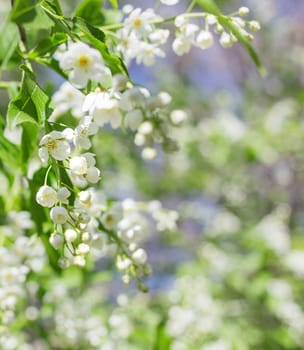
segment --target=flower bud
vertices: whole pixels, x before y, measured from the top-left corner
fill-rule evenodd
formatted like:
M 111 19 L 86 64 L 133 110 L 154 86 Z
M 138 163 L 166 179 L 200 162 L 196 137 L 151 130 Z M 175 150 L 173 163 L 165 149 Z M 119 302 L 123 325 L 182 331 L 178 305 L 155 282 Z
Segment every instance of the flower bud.
M 213 38 L 212 34 L 208 31 L 202 30 L 198 35 L 196 41 L 197 45 L 202 49 L 206 49 L 212 46 L 214 41 Z
M 62 236 L 60 234 L 56 233 L 52 233 L 49 239 L 49 243 L 53 246 L 53 248 L 57 250 L 58 249 L 62 246 L 64 240 Z
M 88 254 L 90 250 L 90 246 L 84 243 L 81 243 L 77 246 L 76 253 L 80 255 L 84 255 Z
M 147 254 L 145 250 L 141 248 L 140 248 L 133 252 L 132 257 L 135 263 L 141 265 L 145 264 L 147 260 Z
M 240 7 L 238 10 L 238 12 L 239 16 L 244 17 L 248 15 L 250 11 L 248 7 L 242 6 L 244 7 Z
M 77 238 L 77 232 L 75 230 L 71 229 L 67 229 L 64 234 L 65 238 L 67 242 L 72 242 L 76 240 Z
M 257 21 L 250 21 L 249 24 L 249 29 L 253 31 L 259 31 L 261 28 L 260 23 Z
M 68 214 L 67 210 L 64 207 L 58 206 L 54 207 L 53 207 L 50 212 L 50 216 L 52 220 L 55 224 L 62 224 L 66 223 L 66 222 L 68 218 Z

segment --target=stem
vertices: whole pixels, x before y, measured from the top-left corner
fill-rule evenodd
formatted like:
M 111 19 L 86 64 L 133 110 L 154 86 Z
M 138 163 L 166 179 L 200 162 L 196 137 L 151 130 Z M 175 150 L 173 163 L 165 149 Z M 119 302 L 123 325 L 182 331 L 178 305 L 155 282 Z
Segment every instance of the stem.
M 47 183 L 49 173 L 52 168 L 52 165 L 50 165 L 47 170 L 46 173 L 44 181 L 44 185 L 48 184 Z
M 20 82 L 16 81 L 0 81 L 0 89 L 6 89 L 11 87 L 12 86 L 16 85 L 20 86 Z
M 114 30 L 118 30 L 124 27 L 124 24 L 122 23 L 118 23 L 116 24 L 107 25 L 105 26 L 101 26 L 100 29 L 104 31 L 109 30 L 107 31 Z M 174 22 L 177 17 L 181 15 L 177 15 L 175 16 L 169 17 L 161 20 L 157 20 L 151 21 L 148 23 L 156 25 L 165 23 L 170 22 Z M 193 13 L 185 13 L 180 16 L 182 16 L 186 18 L 194 18 L 205 17 L 207 13 L 205 12 L 195 12 Z
M 27 40 L 26 32 L 25 31 L 23 27 L 19 24 L 17 24 L 17 25 L 19 32 L 19 33 L 23 48 L 26 48 Z M 11 0 L 11 6 L 14 7 L 15 0 Z
M 196 0 L 192 0 L 192 1 L 188 7 L 186 11 L 186 12 L 190 12 L 192 10 L 196 3 Z

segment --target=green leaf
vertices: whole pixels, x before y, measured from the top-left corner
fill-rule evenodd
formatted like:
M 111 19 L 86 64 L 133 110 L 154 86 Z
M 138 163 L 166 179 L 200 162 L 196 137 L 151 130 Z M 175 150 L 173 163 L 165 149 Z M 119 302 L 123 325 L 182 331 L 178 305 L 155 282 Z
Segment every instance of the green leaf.
M 104 23 L 105 18 L 102 12 L 102 9 L 101 0 L 83 0 L 76 9 L 74 13 L 73 17 L 80 17 L 84 19 L 93 25 L 100 25 Z
M 4 129 L 4 119 L 1 115 L 0 118 L 0 158 L 4 165 L 5 164 L 8 168 L 13 169 L 18 169 L 20 165 L 20 154 L 18 146 L 15 145 L 6 139 L 3 133 Z
M 30 123 L 26 122 L 22 124 L 22 132 L 21 149 L 21 153 L 23 168 L 23 172 L 25 173 L 27 172 L 28 164 L 28 160 L 35 154 L 37 154 L 38 150 L 38 139 L 39 127 Z
M 55 26 L 53 29 L 53 32 L 62 32 L 67 34 L 73 40 L 79 40 L 79 38 L 72 32 L 70 27 L 66 18 L 56 12 L 56 8 L 48 1 L 44 0 L 39 4 L 45 13 L 53 22 Z
M 0 45 L 0 64 L 2 69 L 6 69 L 10 60 L 10 59 L 13 55 L 18 45 L 19 39 L 19 33 L 18 28 L 16 24 L 6 20 L 1 28 Z
M 30 58 L 42 57 L 46 55 L 52 55 L 56 50 L 58 46 L 66 42 L 67 38 L 66 34 L 62 33 L 55 33 L 50 37 L 43 40 L 37 45 L 37 47 L 32 50 L 29 55 Z
M 20 124 L 27 122 L 32 123 L 37 125 L 41 125 L 45 120 L 49 111 L 48 108 L 49 98 L 38 85 L 35 80 L 35 76 L 26 66 L 22 66 L 23 71 L 23 75 L 21 87 L 19 94 L 15 98 L 11 100 L 8 107 L 7 118 L 8 124 L 11 129 Z
M 50 8 L 52 8 L 52 9 L 57 15 L 61 16 L 63 15 L 62 10 L 60 4 L 58 0 L 46 0 L 43 2 L 47 3 Z
M 52 57 L 48 58 L 44 58 L 36 59 L 36 60 L 38 63 L 43 65 L 54 71 L 66 80 L 68 79 L 68 75 L 60 68 L 59 63 L 59 62 Z
M 99 50 L 102 55 L 105 62 L 110 69 L 113 74 L 118 73 L 122 73 L 128 75 L 127 69 L 121 59 L 117 56 L 109 52 L 109 51 L 105 43 L 105 34 L 99 29 L 91 25 L 81 18 L 75 17 L 73 20 L 76 28 L 81 31 L 83 35 L 82 39 L 94 47 Z
M 13 7 L 10 14 L 10 19 L 14 22 L 18 24 L 20 24 L 33 21 L 33 20 L 36 15 L 36 8 L 37 0 L 16 0 L 14 3 Z
M 153 348 L 153 350 L 157 350 L 160 349 L 165 350 L 169 350 L 171 347 L 171 339 L 167 333 L 166 332 L 166 320 L 164 317 L 159 323 L 157 326 L 155 337 L 155 342 Z
M 117 0 L 109 0 L 112 5 L 114 8 L 118 8 L 118 4 Z
M 208 12 L 216 16 L 217 16 L 219 23 L 230 30 L 235 36 L 238 40 L 245 48 L 249 54 L 249 55 L 254 62 L 262 76 L 266 76 L 266 69 L 262 64 L 258 55 L 252 46 L 249 40 L 241 33 L 239 29 L 228 17 L 223 15 L 219 8 L 214 0 L 197 0 L 197 4 L 198 4 Z

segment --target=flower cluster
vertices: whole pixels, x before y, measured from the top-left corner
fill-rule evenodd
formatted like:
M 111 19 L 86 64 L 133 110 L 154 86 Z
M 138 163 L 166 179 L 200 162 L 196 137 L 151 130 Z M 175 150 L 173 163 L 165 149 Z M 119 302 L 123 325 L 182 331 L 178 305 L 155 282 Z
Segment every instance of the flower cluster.
M 63 132 L 53 131 L 43 137 L 40 143 L 40 157 L 45 164 L 50 153 L 56 160 L 65 160 L 74 148 L 78 146 L 84 149 L 88 149 L 92 146 L 89 137 L 98 133 L 98 129 L 109 124 L 115 129 L 120 127 L 129 129 L 135 133 L 134 140 L 135 144 L 144 148 L 141 155 L 146 159 L 153 159 L 157 154 L 155 144 L 161 144 L 165 151 L 171 152 L 177 150 L 177 145 L 175 141 L 168 137 L 168 130 L 170 126 L 179 126 L 184 118 L 183 111 L 174 114 L 174 118 L 180 118 L 176 121 L 168 116 L 168 106 L 173 98 L 165 91 L 152 96 L 148 89 L 133 85 L 125 75 L 117 74 L 112 77 L 110 87 L 105 88 L 101 85 L 85 96 L 78 90 L 68 83 L 64 83 L 54 95 L 53 100 L 56 109 L 51 116 L 50 122 L 56 121 L 57 117 L 69 110 L 78 117 L 83 117 L 74 131 L 67 127 Z M 57 58 L 61 62 L 65 53 L 61 53 Z M 72 53 L 68 50 L 69 55 L 76 54 L 72 49 Z M 86 46 L 91 50 L 86 44 L 82 43 L 81 48 Z M 76 74 L 83 74 L 78 70 Z M 67 145 L 71 140 L 73 144 Z M 94 76 L 89 78 L 93 80 Z
M 176 32 L 176 37 L 172 45 L 173 51 L 179 56 L 188 53 L 193 45 L 204 50 L 212 46 L 214 42 L 213 33 L 220 35 L 220 43 L 223 48 L 228 48 L 234 45 L 238 40 L 236 36 L 231 31 L 227 32 L 221 22 L 216 16 L 205 12 L 203 13 L 190 13 L 177 16 L 175 20 Z M 226 18 L 240 35 L 251 41 L 253 40 L 253 35 L 247 31 L 247 27 L 252 31 L 256 31 L 260 29 L 260 24 L 256 21 L 249 21 L 242 19 L 249 14 L 249 9 L 246 7 L 241 7 L 236 13 L 226 17 Z M 204 20 L 205 24 L 204 28 L 189 21 L 194 18 L 199 18 Z
M 108 311 L 104 301 L 105 296 L 101 287 L 96 286 L 86 289 L 83 293 L 79 293 L 77 288 L 69 288 L 62 281 L 52 280 L 46 293 L 43 298 L 43 304 L 41 312 L 41 322 L 46 332 L 52 331 L 52 336 L 49 340 L 50 344 L 44 343 L 41 349 L 46 350 L 56 348 L 86 348 L 99 350 L 103 350 L 127 347 L 126 341 L 128 337 L 133 330 L 133 326 L 130 322 L 127 315 L 120 314 L 114 309 L 111 315 Z M 74 307 L 76 303 L 79 307 Z
M 169 31 L 164 29 L 157 29 L 154 24 L 155 22 L 162 21 L 161 17 L 155 13 L 153 9 L 142 10 L 141 8 L 134 8 L 130 5 L 125 7 L 126 17 L 123 24 L 123 28 L 118 31 L 117 34 L 119 42 L 117 49 L 122 55 L 127 65 L 134 58 L 138 64 L 142 63 L 147 66 L 154 65 L 156 57 L 165 57 L 165 52 L 159 47 L 166 43 L 169 36 Z
M 46 261 L 45 256 L 45 251 L 41 241 L 37 236 L 28 237 L 24 234 L 26 230 L 32 227 L 33 225 L 28 212 L 22 212 L 18 213 L 13 211 L 8 213 L 8 223 L 4 226 L 0 226 L 0 235 L 2 243 L 0 250 L 0 323 L 0 348 L 6 350 L 15 349 L 18 343 L 18 337 L 10 332 L 19 317 L 18 309 L 27 297 L 27 290 L 26 285 L 28 277 L 32 272 L 37 273 L 43 268 Z
M 90 252 L 93 259 L 114 255 L 118 270 L 123 271 L 123 281 L 128 284 L 132 278 L 137 278 L 139 289 L 146 290 L 141 278 L 150 274 L 150 268 L 147 264 L 147 252 L 138 245 L 142 240 L 148 224 L 144 214 L 151 214 L 156 221 L 158 230 L 172 230 L 176 228 L 177 213 L 163 208 L 160 203 L 152 202 L 147 204 L 143 202 L 136 202 L 132 200 L 125 200 L 120 203 L 108 200 L 103 192 L 90 188 L 80 191 L 70 192 L 64 185 L 57 190 L 50 186 L 44 185 L 38 191 L 36 197 L 37 202 L 44 207 L 51 208 L 50 217 L 54 224 L 55 230 L 49 237 L 50 244 L 60 252 L 61 257 L 58 263 L 63 268 L 67 268 L 72 264 L 81 267 L 85 266 L 87 257 Z M 73 173 L 77 170 L 77 176 L 83 176 L 82 167 L 82 162 L 76 157 L 70 159 L 69 171 Z M 81 166 L 77 167 L 71 166 L 71 160 L 76 159 Z M 70 197 L 75 197 L 74 202 Z

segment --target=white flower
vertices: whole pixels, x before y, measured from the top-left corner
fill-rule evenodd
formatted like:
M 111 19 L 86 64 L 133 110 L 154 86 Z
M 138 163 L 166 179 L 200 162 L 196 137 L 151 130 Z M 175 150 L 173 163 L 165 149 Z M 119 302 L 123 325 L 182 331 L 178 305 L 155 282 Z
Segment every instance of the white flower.
M 87 171 L 86 176 L 85 175 L 86 180 L 92 183 L 97 183 L 100 179 L 100 170 L 98 168 L 94 167 L 89 167 Z
M 129 80 L 128 81 L 128 77 L 122 74 L 118 73 L 119 74 L 114 75 L 112 81 L 112 86 L 115 91 L 120 91 L 125 89 Z
M 77 232 L 75 230 L 71 229 L 67 229 L 64 234 L 65 238 L 67 242 L 72 242 L 76 240 L 77 238 Z
M 135 109 L 126 113 L 124 121 L 125 122 L 125 126 L 130 128 L 130 129 L 134 131 L 138 128 L 141 123 L 143 119 L 143 114 L 141 110 L 139 109 Z
M 55 224 L 62 224 L 66 223 L 66 222 L 68 218 L 68 214 L 67 210 L 64 207 L 58 206 L 54 207 L 53 207 L 50 212 L 50 216 L 52 220 Z
M 138 129 L 138 131 L 140 134 L 147 135 L 151 134 L 153 130 L 153 125 L 150 121 L 146 121 L 141 124 L 140 125 Z
M 168 6 L 176 5 L 179 1 L 180 0 L 160 0 L 161 3 Z
M 33 222 L 30 217 L 30 213 L 26 211 L 22 211 L 18 212 L 14 211 L 10 211 L 8 214 L 9 221 L 10 225 L 15 230 L 24 230 L 29 229 L 33 227 Z
M 156 149 L 149 147 L 147 147 L 142 150 L 142 155 L 143 159 L 150 160 L 154 159 L 155 157 L 156 159 L 157 153 Z
M 251 21 L 250 20 L 249 25 L 250 30 L 255 31 L 259 31 L 261 28 L 261 26 L 259 22 L 257 21 Z
M 137 249 L 134 253 L 133 251 L 132 258 L 135 263 L 142 265 L 146 263 L 147 259 L 147 254 L 145 250 L 141 248 L 139 249 Z
M 152 43 L 154 44 L 161 45 L 166 43 L 168 38 L 170 34 L 170 31 L 165 29 L 156 29 L 151 33 L 149 34 L 149 38 Z
M 122 219 L 123 215 L 123 213 L 121 205 L 117 203 L 118 204 L 113 205 L 106 213 L 104 213 L 101 219 L 102 222 L 105 227 L 109 229 L 113 229 L 117 226 L 118 222 Z
M 187 21 L 180 23 L 176 20 L 180 17 L 183 19 L 184 18 L 180 16 L 175 20 L 175 25 L 180 28 L 180 30 L 176 38 L 173 42 L 172 47 L 174 52 L 179 56 L 189 52 L 193 43 L 195 42 L 194 38 L 195 32 L 199 29 L 197 25 L 193 24 L 188 24 Z
M 76 175 L 83 175 L 87 173 L 88 167 L 86 158 L 82 156 L 76 156 L 72 158 L 71 158 L 69 162 L 69 167 L 72 173 Z
M 202 30 L 198 35 L 196 39 L 196 42 L 198 46 L 202 49 L 206 49 L 212 46 L 214 41 L 213 38 L 212 34 L 208 31 Z
M 220 43 L 222 47 L 227 48 L 231 47 L 233 45 L 233 41 L 231 37 L 232 36 L 225 32 L 224 31 L 221 35 L 220 39 Z
M 185 121 L 188 117 L 186 112 L 182 110 L 173 110 L 170 115 L 170 118 L 172 122 L 174 125 L 178 125 Z
M 238 12 L 239 16 L 244 17 L 248 15 L 250 11 L 248 7 L 242 6 L 244 7 L 240 7 L 238 10 Z
M 70 191 L 66 188 L 65 187 L 61 187 L 57 192 L 57 197 L 60 202 L 67 204 L 68 202 L 67 198 L 71 195 Z
M 92 121 L 92 117 L 90 116 L 85 116 L 81 121 L 78 126 L 75 130 L 75 134 L 76 144 L 85 149 L 89 149 L 91 146 L 91 141 L 89 140 L 89 136 L 94 135 L 98 132 L 98 128 L 97 124 Z
M 62 245 L 64 240 L 62 236 L 60 234 L 56 233 L 52 233 L 49 239 L 50 244 L 54 247 L 52 248 L 59 249 Z
M 88 254 L 90 250 L 90 246 L 84 243 L 81 243 L 77 246 L 76 253 L 80 255 L 84 255 Z
M 48 160 L 49 154 L 55 159 L 61 161 L 67 159 L 71 152 L 71 148 L 63 132 L 55 131 L 50 132 L 50 133 L 43 136 L 39 144 L 41 146 L 42 146 L 39 150 L 39 155 L 43 163 L 46 164 Z
M 285 259 L 285 263 L 287 266 L 298 278 L 303 279 L 304 279 L 304 251 L 296 250 L 295 250 L 288 253 Z
M 85 263 L 85 259 L 84 256 L 80 255 L 78 255 L 74 257 L 74 265 L 81 267 L 84 267 L 86 262 Z
M 84 94 L 79 91 L 68 82 L 64 82 L 56 93 L 53 95 L 52 100 L 55 105 L 55 109 L 51 116 L 49 120 L 53 121 L 57 119 L 57 117 L 65 113 L 70 110 L 72 114 L 76 117 L 82 117 L 82 109 L 81 109 L 84 99 Z
M 117 35 L 120 41 L 119 42 L 117 46 L 117 50 L 122 53 L 122 54 L 127 65 L 128 65 L 131 60 L 137 56 L 138 48 L 140 46 L 141 42 L 136 35 L 134 31 L 130 33 L 127 29 L 123 28 L 117 32 Z
M 86 96 L 83 107 L 83 111 L 88 111 L 93 118 L 95 122 L 98 126 L 102 126 L 109 122 L 113 128 L 118 128 L 121 123 L 121 113 L 120 113 L 118 100 L 112 98 L 108 92 L 98 91 L 91 93 Z
M 155 62 L 155 56 L 161 57 L 165 57 L 165 53 L 155 45 L 144 42 L 142 42 L 139 47 L 139 51 L 136 58 L 136 63 L 139 64 L 143 63 L 146 66 L 152 66 Z
M 144 94 L 144 89 L 138 88 L 139 87 L 135 87 L 125 91 L 121 96 L 121 98 L 119 102 L 119 107 L 125 111 L 129 111 L 135 108 L 136 107 L 144 106 L 145 98 L 149 96 L 149 94 L 145 93 Z
M 57 200 L 57 194 L 55 190 L 51 187 L 46 185 L 41 187 L 40 188 L 36 195 L 36 200 L 40 205 L 45 207 L 49 207 L 49 208 L 54 206 Z
M 90 47 L 82 42 L 70 43 L 68 50 L 59 57 L 59 64 L 61 69 L 65 70 L 70 71 L 69 80 L 75 87 L 80 88 L 84 88 L 90 79 L 97 82 L 103 83 L 108 80 L 111 75 L 110 70 L 105 66 L 100 52 L 95 49 Z
M 151 32 L 152 30 L 152 25 L 149 23 L 152 21 L 159 18 L 156 14 L 155 14 L 153 9 L 148 9 L 145 11 L 141 11 L 143 10 L 139 8 L 135 8 L 124 21 L 124 25 L 127 30 L 136 32 L 136 34 L 142 36 L 147 34 Z
M 96 164 L 95 155 L 94 153 L 85 153 L 81 156 L 85 157 L 85 158 L 87 162 L 88 167 L 91 167 L 95 165 Z

